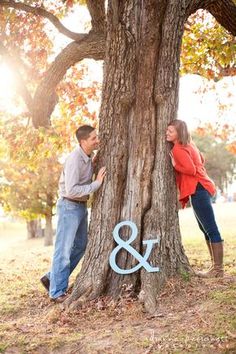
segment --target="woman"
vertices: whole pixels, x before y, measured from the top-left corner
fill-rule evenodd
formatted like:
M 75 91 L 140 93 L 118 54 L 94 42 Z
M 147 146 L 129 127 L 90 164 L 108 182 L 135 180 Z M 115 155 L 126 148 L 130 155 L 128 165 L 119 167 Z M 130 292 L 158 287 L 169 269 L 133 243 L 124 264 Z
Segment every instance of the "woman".
M 176 174 L 176 180 L 179 191 L 179 199 L 184 209 L 189 199 L 193 208 L 196 219 L 201 230 L 204 234 L 212 262 L 211 268 L 206 272 L 198 272 L 197 275 L 204 277 L 223 277 L 223 241 L 220 234 L 215 220 L 214 213 L 211 202 L 211 197 L 216 193 L 215 185 L 208 176 L 204 167 L 204 158 L 191 140 L 186 123 L 180 120 L 173 120 L 168 126 L 166 134 L 167 141 L 173 143 L 173 147 L 170 153 L 171 160 Z

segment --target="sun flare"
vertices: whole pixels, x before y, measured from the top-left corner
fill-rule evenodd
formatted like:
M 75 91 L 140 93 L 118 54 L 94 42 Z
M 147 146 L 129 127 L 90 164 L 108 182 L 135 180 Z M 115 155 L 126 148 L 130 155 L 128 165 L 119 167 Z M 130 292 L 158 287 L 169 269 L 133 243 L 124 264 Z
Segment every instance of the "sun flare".
M 16 83 L 13 74 L 7 65 L 3 63 L 4 64 L 0 64 L 0 110 L 5 111 L 11 112 L 14 111 L 15 107 L 14 102 L 15 91 L 15 87 Z
M 14 95 L 14 88 L 15 82 L 13 73 L 11 71 L 6 64 L 0 64 L 0 99 L 1 101 L 7 99 L 7 100 L 11 99 Z

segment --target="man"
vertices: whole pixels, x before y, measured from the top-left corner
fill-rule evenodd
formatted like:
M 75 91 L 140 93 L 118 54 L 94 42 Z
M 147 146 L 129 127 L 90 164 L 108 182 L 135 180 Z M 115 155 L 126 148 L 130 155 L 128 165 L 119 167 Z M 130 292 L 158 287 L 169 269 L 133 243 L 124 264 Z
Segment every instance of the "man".
M 84 125 L 76 130 L 76 135 L 79 145 L 69 155 L 66 160 L 59 182 L 59 199 L 57 205 L 58 220 L 56 238 L 54 253 L 52 262 L 51 271 L 41 278 L 41 282 L 45 288 L 49 291 L 49 295 L 52 300 L 58 303 L 65 301 L 69 278 L 71 273 L 77 265 L 84 254 L 87 243 L 87 202 L 90 193 L 97 191 L 102 184 L 106 173 L 106 168 L 102 167 L 99 171 L 95 181 L 92 182 L 93 170 L 91 153 L 98 148 L 99 141 L 95 129 L 88 125 Z

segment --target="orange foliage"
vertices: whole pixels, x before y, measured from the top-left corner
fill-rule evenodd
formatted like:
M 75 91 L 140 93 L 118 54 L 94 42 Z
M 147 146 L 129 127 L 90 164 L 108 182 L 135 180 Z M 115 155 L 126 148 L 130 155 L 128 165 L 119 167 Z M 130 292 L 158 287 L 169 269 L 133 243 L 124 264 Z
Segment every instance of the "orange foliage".
M 196 134 L 200 136 L 204 136 L 208 135 L 212 136 L 216 139 L 223 141 L 229 141 L 228 145 L 226 146 L 227 150 L 234 154 L 236 154 L 236 144 L 235 135 L 236 131 L 235 127 L 228 124 L 224 124 L 222 125 L 218 124 L 212 125 L 212 123 L 207 123 L 203 126 L 198 127 L 195 131 Z M 233 138 L 233 142 L 231 142 L 232 140 Z

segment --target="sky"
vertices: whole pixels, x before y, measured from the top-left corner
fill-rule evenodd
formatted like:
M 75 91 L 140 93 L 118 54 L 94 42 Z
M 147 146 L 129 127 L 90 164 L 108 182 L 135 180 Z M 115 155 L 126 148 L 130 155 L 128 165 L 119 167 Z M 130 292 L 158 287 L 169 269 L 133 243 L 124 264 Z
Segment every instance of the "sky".
M 231 125 L 235 125 L 236 113 L 236 77 L 230 77 L 224 78 L 216 83 L 207 80 L 197 75 L 185 75 L 180 80 L 179 105 L 178 118 L 186 121 L 191 129 L 195 129 L 200 123 L 206 122 L 217 123 L 215 122 L 223 123 L 227 123 Z M 203 92 L 204 88 L 207 91 Z M 213 87 L 214 85 L 214 89 L 210 89 Z M 224 107 L 223 111 L 221 107 Z

